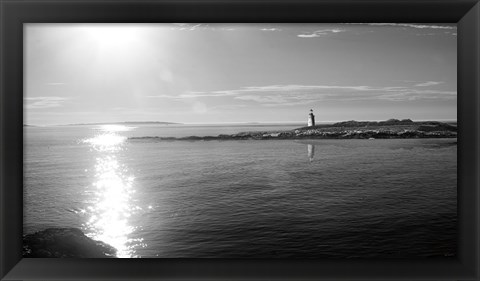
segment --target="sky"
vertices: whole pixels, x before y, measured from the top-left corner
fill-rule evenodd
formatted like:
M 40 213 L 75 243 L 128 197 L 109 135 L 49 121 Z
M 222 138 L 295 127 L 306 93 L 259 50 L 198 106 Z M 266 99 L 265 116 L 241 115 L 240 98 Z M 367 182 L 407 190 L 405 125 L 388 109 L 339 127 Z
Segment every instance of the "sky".
M 379 23 L 355 24 L 200 24 L 196 23 L 142 24 L 35 24 L 24 25 L 24 124 L 43 125 L 137 121 L 152 121 L 197 124 L 257 122 L 266 123 L 306 122 L 309 111 L 313 109 L 317 122 L 326 122 L 352 120 L 386 120 L 390 118 L 420 120 L 457 120 L 457 27 L 451 24 Z

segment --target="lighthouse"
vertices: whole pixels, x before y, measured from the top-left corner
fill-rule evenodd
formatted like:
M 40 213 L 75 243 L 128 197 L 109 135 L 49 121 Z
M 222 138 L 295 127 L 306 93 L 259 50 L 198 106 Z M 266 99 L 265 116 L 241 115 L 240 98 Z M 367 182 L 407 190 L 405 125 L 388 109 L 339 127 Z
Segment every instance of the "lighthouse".
M 313 111 L 311 108 L 309 115 L 307 125 L 308 127 L 315 126 L 315 117 L 313 113 Z

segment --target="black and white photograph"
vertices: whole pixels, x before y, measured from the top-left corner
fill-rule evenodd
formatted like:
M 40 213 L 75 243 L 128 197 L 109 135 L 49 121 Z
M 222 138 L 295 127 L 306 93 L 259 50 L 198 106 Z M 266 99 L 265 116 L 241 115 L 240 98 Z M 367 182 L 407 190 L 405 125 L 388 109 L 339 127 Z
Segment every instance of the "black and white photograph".
M 230 258 L 253 259 L 450 259 L 458 257 L 457 166 L 457 25 L 449 23 L 378 23 L 28 23 L 23 25 L 23 258 Z

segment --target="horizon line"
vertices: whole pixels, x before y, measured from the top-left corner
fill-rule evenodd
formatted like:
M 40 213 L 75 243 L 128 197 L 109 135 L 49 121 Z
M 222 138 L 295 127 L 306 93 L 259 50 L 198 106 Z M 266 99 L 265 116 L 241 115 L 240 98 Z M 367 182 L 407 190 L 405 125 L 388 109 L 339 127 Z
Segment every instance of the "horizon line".
M 103 122 L 76 123 L 60 124 L 33 124 L 23 123 L 23 126 L 48 127 L 61 126 L 77 126 L 100 125 L 106 125 L 113 124 L 111 125 L 126 123 L 153 123 L 151 124 L 159 123 L 166 126 L 171 125 L 175 126 L 176 125 L 264 125 L 297 124 L 308 123 L 303 120 L 301 121 L 260 121 L 238 122 L 217 122 L 213 123 L 207 122 L 204 123 L 190 122 L 183 123 L 179 122 L 155 121 L 125 121 Z M 351 121 L 368 122 L 366 121 L 374 122 L 385 121 L 391 119 L 396 119 L 398 118 L 391 118 L 387 119 L 381 119 L 359 120 L 354 119 L 344 120 L 336 120 L 316 121 L 316 123 L 320 123 L 324 124 Z M 433 121 L 446 122 L 458 122 L 458 119 L 433 119 L 411 119 L 412 121 L 417 122 Z M 409 119 L 407 118 L 403 118 L 397 120 Z

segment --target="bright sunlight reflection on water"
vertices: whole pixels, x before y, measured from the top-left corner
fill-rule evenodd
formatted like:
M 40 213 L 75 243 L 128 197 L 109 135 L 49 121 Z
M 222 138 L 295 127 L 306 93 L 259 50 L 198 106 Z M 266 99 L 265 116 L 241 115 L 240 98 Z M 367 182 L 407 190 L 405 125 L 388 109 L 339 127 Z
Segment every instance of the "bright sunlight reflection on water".
M 127 167 L 119 162 L 119 152 L 125 149 L 125 143 L 126 137 L 118 134 L 118 132 L 125 132 L 134 128 L 120 125 L 103 125 L 96 136 L 83 141 L 91 146 L 91 151 L 97 154 L 94 170 L 93 197 L 90 205 L 85 212 L 88 217 L 85 227 L 93 239 L 102 241 L 116 248 L 118 257 L 135 257 L 134 249 L 135 243 L 141 243 L 142 241 L 129 239 L 129 235 L 135 230 L 129 223 L 129 218 L 140 208 L 132 205 L 131 198 L 135 191 L 133 187 L 134 180 L 134 176 L 128 173 Z

